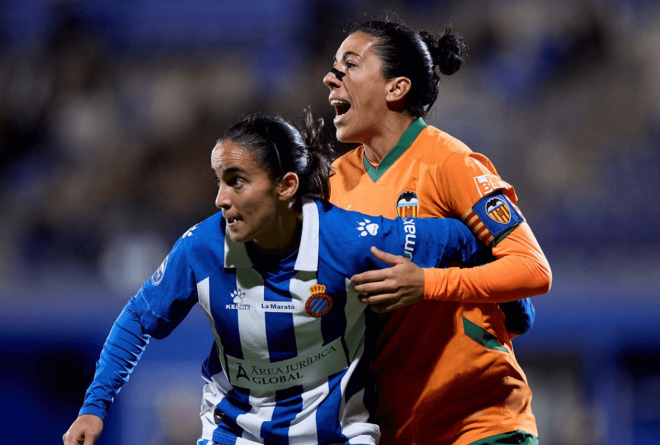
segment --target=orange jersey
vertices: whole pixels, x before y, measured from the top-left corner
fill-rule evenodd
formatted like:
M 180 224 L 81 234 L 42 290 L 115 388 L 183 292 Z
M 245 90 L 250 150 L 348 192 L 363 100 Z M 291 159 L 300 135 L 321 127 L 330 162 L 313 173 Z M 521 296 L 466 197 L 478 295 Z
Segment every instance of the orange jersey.
M 532 395 L 523 372 L 516 360 L 498 303 L 547 292 L 551 272 L 539 246 L 526 223 L 522 223 L 492 250 L 497 261 L 472 269 L 425 269 L 425 296 L 423 300 L 390 313 L 384 318 L 376 344 L 376 356 L 371 367 L 378 381 L 379 400 L 376 416 L 382 432 L 381 444 L 448 444 L 465 445 L 486 437 L 519 429 L 537 436 L 536 422 L 530 406 Z M 468 218 L 472 205 L 497 190 L 503 191 L 513 205 L 517 200 L 514 189 L 501 179 L 488 159 L 473 152 L 460 141 L 417 119 L 404 134 L 399 142 L 375 168 L 365 160 L 363 147 L 359 147 L 335 161 L 336 174 L 331 177 L 331 201 L 338 206 L 373 215 Z

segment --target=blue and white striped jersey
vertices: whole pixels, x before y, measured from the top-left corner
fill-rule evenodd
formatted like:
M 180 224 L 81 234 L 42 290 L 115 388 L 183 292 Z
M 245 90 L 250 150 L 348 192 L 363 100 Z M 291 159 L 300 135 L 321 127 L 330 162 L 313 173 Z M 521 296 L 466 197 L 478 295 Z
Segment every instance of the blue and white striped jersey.
M 262 268 L 258 259 L 251 259 L 245 244 L 234 243 L 225 232 L 225 219 L 219 213 L 192 227 L 180 238 L 155 274 L 131 301 L 144 333 L 157 338 L 164 338 L 180 323 L 195 304 L 199 303 L 208 317 L 216 341 L 203 366 L 203 375 L 206 380 L 201 411 L 203 434 L 200 440 L 228 444 L 274 443 L 281 444 L 377 444 L 380 434 L 378 426 L 371 422 L 372 385 L 365 356 L 366 337 L 372 314 L 358 299 L 350 284 L 352 274 L 383 266 L 370 253 L 370 246 L 398 255 L 405 255 L 421 267 L 446 267 L 451 263 L 475 264 L 480 255 L 479 245 L 467 227 L 455 220 L 414 218 L 391 220 L 343 210 L 321 201 L 306 200 L 303 206 L 303 228 L 299 249 L 274 267 Z

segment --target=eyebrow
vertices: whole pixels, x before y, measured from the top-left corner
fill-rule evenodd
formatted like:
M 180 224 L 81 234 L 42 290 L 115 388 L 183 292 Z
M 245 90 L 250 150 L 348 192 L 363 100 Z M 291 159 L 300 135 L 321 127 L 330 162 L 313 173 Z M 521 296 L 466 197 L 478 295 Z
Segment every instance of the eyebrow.
M 229 167 L 229 168 L 222 170 L 222 175 L 233 174 L 237 173 L 241 174 L 245 174 L 247 173 L 244 169 L 237 167 Z M 214 168 L 212 166 L 212 169 L 216 177 L 218 177 L 217 173 L 216 173 Z
M 361 56 L 357 53 L 352 51 L 348 51 L 342 54 L 342 60 L 346 60 L 348 56 L 352 55 L 361 58 Z M 333 62 L 336 63 L 337 61 L 337 60 L 336 56 L 333 56 Z

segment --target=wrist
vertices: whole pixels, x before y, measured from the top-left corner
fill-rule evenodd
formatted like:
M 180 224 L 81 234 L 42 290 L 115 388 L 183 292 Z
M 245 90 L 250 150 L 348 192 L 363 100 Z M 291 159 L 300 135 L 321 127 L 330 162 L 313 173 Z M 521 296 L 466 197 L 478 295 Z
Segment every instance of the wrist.
M 447 274 L 447 269 L 429 268 L 423 268 L 424 278 L 424 289 L 423 300 L 442 300 L 442 297 L 447 293 L 443 290 L 446 288 Z
M 103 409 L 96 406 L 90 405 L 84 405 L 79 412 L 79 417 L 85 415 L 92 415 L 99 418 L 103 423 L 107 416 L 107 412 Z

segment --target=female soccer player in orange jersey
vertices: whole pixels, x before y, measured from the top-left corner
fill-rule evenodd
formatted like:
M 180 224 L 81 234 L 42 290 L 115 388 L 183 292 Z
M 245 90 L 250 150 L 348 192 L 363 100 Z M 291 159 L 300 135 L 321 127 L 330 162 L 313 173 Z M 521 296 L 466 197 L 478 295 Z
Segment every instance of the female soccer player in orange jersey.
M 483 242 L 493 247 L 494 262 L 475 268 L 421 269 L 402 256 L 390 262 L 391 268 L 354 275 L 355 290 L 364 295 L 363 300 L 379 312 L 387 312 L 377 343 L 373 370 L 378 382 L 379 399 L 376 417 L 383 435 L 380 444 L 536 444 L 538 433 L 530 403 L 532 395 L 525 376 L 515 358 L 502 308 L 506 303 L 547 292 L 551 284 L 551 269 L 534 235 L 516 205 L 517 199 L 513 187 L 501 179 L 488 158 L 469 149 L 460 141 L 423 121 L 438 96 L 439 80 L 435 67 L 448 76 L 459 70 L 465 46 L 461 38 L 447 30 L 439 39 L 427 32 L 416 32 L 401 24 L 388 20 L 359 23 L 338 48 L 332 70 L 323 78 L 336 113 L 334 121 L 338 141 L 363 144 L 335 161 L 336 174 L 331 179 L 331 202 L 342 207 L 373 215 L 461 218 Z M 418 242 L 411 233 L 409 248 L 413 249 Z

